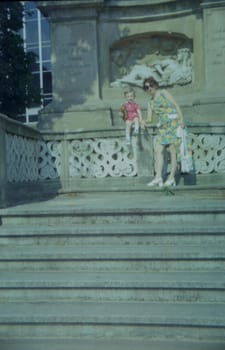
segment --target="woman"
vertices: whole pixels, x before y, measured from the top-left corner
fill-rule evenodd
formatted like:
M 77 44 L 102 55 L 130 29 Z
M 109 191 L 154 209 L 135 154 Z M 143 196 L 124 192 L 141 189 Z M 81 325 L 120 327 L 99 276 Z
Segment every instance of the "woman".
M 170 154 L 171 168 L 170 174 L 164 185 L 167 186 L 176 186 L 175 176 L 177 165 L 177 153 L 180 144 L 180 140 L 177 136 L 177 130 L 179 125 L 184 128 L 183 116 L 180 108 L 170 93 L 164 89 L 159 89 L 159 85 L 153 77 L 149 77 L 143 81 L 143 89 L 150 94 L 151 98 L 148 104 L 148 112 L 147 121 L 152 122 L 152 116 L 153 112 L 157 115 L 158 119 L 157 125 L 158 129 L 155 148 L 155 169 L 156 173 L 155 177 L 147 186 L 156 186 L 163 187 L 163 182 L 162 175 L 164 156 L 164 149 L 166 148 Z

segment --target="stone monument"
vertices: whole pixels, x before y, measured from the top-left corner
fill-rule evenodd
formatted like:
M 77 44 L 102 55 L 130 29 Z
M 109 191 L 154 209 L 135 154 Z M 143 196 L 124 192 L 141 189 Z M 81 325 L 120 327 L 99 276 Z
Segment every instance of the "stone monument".
M 67 1 L 39 1 L 38 5 L 43 14 L 48 17 L 51 27 L 53 90 L 53 101 L 40 113 L 39 128 L 44 130 L 59 131 L 84 130 L 88 129 L 97 130 L 114 128 L 122 123 L 118 116 L 118 108 L 121 102 L 123 85 L 134 85 L 137 89 L 137 97 L 142 108 L 146 109 L 146 97 L 141 88 L 142 82 L 145 77 L 151 75 L 155 76 L 161 85 L 171 90 L 182 107 L 185 117 L 189 123 L 219 122 L 224 121 L 225 100 L 224 96 L 225 88 L 224 74 L 225 70 L 225 0 L 191 0 L 187 1 L 167 0 L 71 0 Z

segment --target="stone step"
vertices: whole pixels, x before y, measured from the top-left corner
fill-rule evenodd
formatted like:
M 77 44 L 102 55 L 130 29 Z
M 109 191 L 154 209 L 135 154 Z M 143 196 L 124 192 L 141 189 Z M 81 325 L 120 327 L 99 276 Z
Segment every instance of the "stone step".
M 36 227 L 32 226 L 23 226 L 3 227 L 0 232 L 0 246 L 19 245 L 69 245 L 82 245 L 87 244 L 100 245 L 123 245 L 134 244 L 143 245 L 174 244 L 178 245 L 193 244 L 202 244 L 203 241 L 206 244 L 225 244 L 225 225 L 220 225 L 215 227 L 202 225 L 193 227 L 182 225 L 180 228 L 176 226 L 171 227 L 159 225 L 157 227 L 147 224 L 132 224 L 94 225 L 76 224 L 69 229 L 60 225 L 56 227 L 40 226 Z
M 221 208 L 209 208 L 202 210 L 195 208 L 186 210 L 176 208 L 165 210 L 160 209 L 156 210 L 136 210 L 118 211 L 114 210 L 112 211 L 90 212 L 91 211 L 86 212 L 68 211 L 64 213 L 55 211 L 56 212 L 34 213 L 18 213 L 18 215 L 5 215 L 1 217 L 2 223 L 4 225 L 8 224 L 19 225 L 46 225 L 51 226 L 68 224 L 69 221 L 71 225 L 82 224 L 89 224 L 89 225 L 97 223 L 114 224 L 119 222 L 121 223 L 138 224 L 142 223 L 158 225 L 164 224 L 173 225 L 178 225 L 182 223 L 195 225 L 202 221 L 206 225 L 221 225 L 225 224 L 225 207 Z
M 168 196 L 158 189 L 153 192 L 131 193 L 91 194 L 55 199 L 47 202 L 33 203 L 0 210 L 0 340 L 0 348 L 7 344 L 12 347 L 8 350 L 34 350 L 32 344 L 39 350 L 61 349 L 66 350 L 72 348 L 78 350 L 115 349 L 131 349 L 138 346 L 143 350 L 174 349 L 208 349 L 212 350 L 225 348 L 225 249 L 225 208 L 223 195 L 219 200 L 202 198 L 196 198 L 194 193 L 187 198 L 176 191 L 175 196 Z
M 141 221 L 141 223 L 134 223 L 130 224 L 128 223 L 116 222 L 111 225 L 107 223 L 97 223 L 95 222 L 91 224 L 87 223 L 72 225 L 67 222 L 66 224 L 52 225 L 50 226 L 41 224 L 35 225 L 29 225 L 25 222 L 23 225 L 17 226 L 13 222 L 9 225 L 2 225 L 0 231 L 0 239 L 6 237 L 12 238 L 45 236 L 49 238 L 51 237 L 66 236 L 77 236 L 81 238 L 83 236 L 93 236 L 96 240 L 98 236 L 114 236 L 119 237 L 135 235 L 141 236 L 148 235 L 154 236 L 155 235 L 166 235 L 170 236 L 173 235 L 182 236 L 187 234 L 188 236 L 203 235 L 209 235 L 213 233 L 215 235 L 225 234 L 225 228 L 224 223 L 219 224 L 215 224 L 214 219 L 212 223 L 207 224 L 203 222 L 197 222 L 193 225 L 183 222 L 182 225 L 175 224 L 177 225 L 168 226 L 168 224 L 161 222 L 158 224 L 151 223 L 151 224 Z
M 103 250 L 102 246 L 85 245 L 82 249 L 78 246 L 68 246 L 64 247 L 56 246 L 43 247 L 33 246 L 13 246 L 8 250 L 3 246 L 0 247 L 0 261 L 32 261 L 36 260 L 41 261 L 41 260 L 56 261 L 62 260 L 67 261 L 71 260 L 75 261 L 82 260 L 95 261 L 136 260 L 193 260 L 197 259 L 212 260 L 225 260 L 225 253 L 224 246 L 216 244 L 214 245 L 193 245 L 189 244 L 184 246 L 166 245 L 156 246 L 152 247 L 135 245 L 121 246 L 123 247 L 118 246 L 114 247 L 105 245 Z
M 4 247 L 9 249 L 12 247 L 29 247 L 36 246 L 43 247 L 54 246 L 58 247 L 77 246 L 84 247 L 84 245 L 102 246 L 103 247 L 111 246 L 112 248 L 130 246 L 141 246 L 156 247 L 160 245 L 179 247 L 191 245 L 199 246 L 203 244 L 205 245 L 225 245 L 225 234 L 215 234 L 208 235 L 203 234 L 199 235 L 191 235 L 193 234 L 178 235 L 168 234 L 164 235 L 160 234 L 154 235 L 142 234 L 121 236 L 116 234 L 111 236 L 99 236 L 92 235 L 72 236 L 44 237 L 46 236 L 36 237 L 20 237 L 0 238 L 0 247 Z
M 25 301 L 51 301 L 55 300 L 92 301 L 90 300 L 101 301 L 144 301 L 172 301 L 177 303 L 182 302 L 225 302 L 225 277 L 224 272 L 215 272 L 211 273 L 207 272 L 160 272 L 151 273 L 147 272 L 143 273 L 137 272 L 124 273 L 108 272 L 95 273 L 85 272 L 76 273 L 68 272 L 10 272 L 1 272 L 0 289 L 0 301 L 14 301 L 18 300 Z
M 0 261 L 0 271 L 30 271 L 34 272 L 39 271 L 60 271 L 67 272 L 71 271 L 76 272 L 84 272 L 88 271 L 93 272 L 99 272 L 103 271 L 107 272 L 111 271 L 118 272 L 125 271 L 129 272 L 133 271 L 140 272 L 151 272 L 157 271 L 161 272 L 172 271 L 202 271 L 204 272 L 225 271 L 225 258 L 217 259 L 205 260 L 204 257 L 202 259 L 192 260 L 189 259 L 185 260 L 178 259 L 177 261 L 173 259 L 169 260 L 152 260 L 148 259 L 142 260 L 99 260 L 95 261 L 91 260 L 50 260 L 48 259 L 39 261 L 35 260 L 12 260 L 14 261 L 6 260 Z
M 58 199 L 43 203 L 38 203 L 16 206 L 18 207 L 4 209 L 0 210 L 0 214 L 2 226 L 10 224 L 19 225 L 46 225 L 50 226 L 74 224 L 82 223 L 90 225 L 94 223 L 108 224 L 127 223 L 135 224 L 140 223 L 147 223 L 155 225 L 167 224 L 176 226 L 178 223 L 185 224 L 199 225 L 200 221 L 204 226 L 211 225 L 221 225 L 225 223 L 225 208 L 223 200 L 201 200 L 194 197 L 189 198 L 172 196 L 173 197 L 162 196 L 152 197 L 147 193 L 138 193 L 133 196 L 129 193 L 113 194 L 101 193 L 94 196 L 89 194 L 85 196 L 66 200 Z
M 187 273 L 181 272 L 146 272 L 142 273 L 138 272 L 126 272 L 122 273 L 116 272 L 106 272 L 96 273 L 82 272 L 78 273 L 68 272 L 36 272 L 35 274 L 31 272 L 5 272 L 1 271 L 0 288 L 31 288 L 37 288 L 41 289 L 50 288 L 80 288 L 87 289 L 91 288 L 98 289 L 162 289 L 192 289 L 225 290 L 225 274 L 222 272 L 215 272 L 211 273 L 207 272 L 191 272 Z
M 224 289 L 221 288 L 217 290 L 210 289 L 184 289 L 175 287 L 172 289 L 162 288 L 160 289 L 156 288 L 152 289 L 144 288 L 145 289 L 137 288 L 130 289 L 124 288 L 107 288 L 103 289 L 95 288 L 75 288 L 67 287 L 50 289 L 44 288 L 8 288 L 0 289 L 0 302 L 13 302 L 17 301 L 22 302 L 46 302 L 50 300 L 55 302 L 68 301 L 72 302 L 85 301 L 115 301 L 113 302 L 120 301 L 150 302 L 189 303 L 225 303 L 225 296 Z
M 90 209 L 95 210 L 105 209 L 110 210 L 114 208 L 120 209 L 143 208 L 167 208 L 172 206 L 185 208 L 200 207 L 213 206 L 217 207 L 223 205 L 225 198 L 225 189 L 224 185 L 215 190 L 213 185 L 200 189 L 196 186 L 186 186 L 182 189 L 174 188 L 166 188 L 161 189 L 145 186 L 140 190 L 134 189 L 133 182 L 128 190 L 123 190 L 122 188 L 118 191 L 111 190 L 111 191 L 101 188 L 103 190 L 97 190 L 93 188 L 96 183 L 96 179 L 93 178 L 92 191 L 80 192 L 67 192 L 50 198 L 42 199 L 37 198 L 32 201 L 25 203 L 18 203 L 14 206 L 8 207 L 0 210 L 0 214 L 6 215 L 4 214 L 23 212 L 25 213 L 29 211 L 36 212 L 40 211 L 45 212 L 44 208 L 49 211 L 55 210 L 81 210 L 81 211 Z M 103 185 L 102 180 L 99 179 L 102 188 Z M 121 183 L 121 178 L 116 179 Z
M 160 325 L 158 326 L 209 327 L 217 328 L 225 327 L 225 304 L 205 303 L 159 303 L 137 302 L 77 302 L 79 303 L 69 302 L 39 302 L 28 303 L 14 302 L 1 304 L 0 325 L 15 324 L 21 325 L 25 324 L 36 325 L 52 324 L 77 325 L 90 325 L 95 326 L 120 325 L 153 326 Z
M 66 324 L 62 323 L 40 324 L 35 323 L 29 324 L 17 324 L 0 324 L 0 340 L 10 340 L 14 339 L 27 340 L 32 340 L 34 343 L 44 339 L 47 340 L 52 339 L 59 340 L 63 338 L 66 339 L 73 339 L 75 348 L 76 349 L 76 341 L 84 341 L 96 339 L 106 341 L 112 341 L 112 345 L 115 340 L 128 340 L 132 343 L 138 340 L 141 341 L 147 341 L 149 346 L 149 342 L 156 341 L 164 342 L 177 341 L 180 345 L 184 342 L 191 342 L 217 344 L 225 344 L 224 326 L 220 327 L 204 326 L 191 326 L 179 324 L 180 325 L 157 324 L 153 325 L 141 324 L 118 324 L 100 324 L 96 325 L 90 324 L 76 324 L 72 323 Z M 65 350 L 63 346 L 61 350 Z M 17 349 L 15 350 L 25 350 L 23 349 Z M 209 350 L 214 350 L 214 347 Z
M 97 350 L 137 350 L 135 349 L 144 350 L 216 350 L 224 350 L 225 343 L 217 342 L 210 343 L 210 342 L 174 341 L 147 340 L 145 339 L 140 340 L 116 339 L 105 340 L 99 339 L 92 339 L 88 340 L 78 339 L 77 338 L 73 339 L 36 339 L 32 340 L 28 339 L 22 339 L 6 339 L 1 339 L 2 349 L 7 350 L 75 350 Z

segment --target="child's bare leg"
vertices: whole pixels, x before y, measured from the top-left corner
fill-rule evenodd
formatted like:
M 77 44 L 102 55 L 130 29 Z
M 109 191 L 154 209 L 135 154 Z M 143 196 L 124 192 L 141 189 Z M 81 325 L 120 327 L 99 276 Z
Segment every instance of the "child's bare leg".
M 134 129 L 135 133 L 138 133 L 139 127 L 139 120 L 140 119 L 136 118 L 134 120 L 134 125 L 135 131 Z
M 126 123 L 126 131 L 125 129 L 126 141 L 128 143 L 130 143 L 130 137 L 131 129 L 132 121 L 127 120 Z

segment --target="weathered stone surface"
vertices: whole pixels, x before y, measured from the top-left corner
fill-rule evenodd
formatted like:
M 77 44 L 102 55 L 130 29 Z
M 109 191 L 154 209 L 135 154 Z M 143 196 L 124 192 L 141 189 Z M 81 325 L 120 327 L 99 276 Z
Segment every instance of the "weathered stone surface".
M 57 341 L 56 349 L 69 349 L 72 339 L 77 349 L 129 349 L 140 342 L 140 349 L 174 349 L 222 350 L 225 344 L 224 331 L 225 318 L 224 293 L 224 237 L 224 191 L 220 191 L 221 198 L 214 192 L 176 192 L 174 196 L 167 196 L 163 191 L 155 192 L 132 192 L 90 193 L 59 196 L 52 200 L 8 208 L 0 211 L 2 225 L 0 232 L 0 268 L 1 272 L 0 291 L 0 339 L 3 349 L 41 349 L 46 350 L 56 346 L 51 341 Z M 164 219 L 169 215 L 176 215 L 176 225 Z M 43 225 L 40 217 L 52 220 L 52 225 Z M 82 224 L 77 215 L 82 215 L 85 219 Z M 19 223 L 17 217 L 25 219 Z M 106 220 L 106 214 L 112 217 Z
M 223 74 L 225 66 L 224 53 L 224 31 L 225 1 L 190 1 L 164 0 L 116 1 L 90 0 L 77 1 L 57 1 L 39 2 L 39 8 L 49 19 L 51 26 L 52 48 L 53 90 L 54 96 L 52 104 L 45 108 L 40 117 L 39 127 L 46 130 L 65 130 L 111 128 L 117 116 L 117 112 L 123 97 L 122 90 L 125 83 L 137 85 L 137 97 L 142 109 L 146 110 L 146 96 L 140 87 L 144 76 L 152 73 L 157 75 L 161 85 L 165 86 L 170 89 L 184 109 L 185 118 L 193 122 L 214 122 L 223 121 L 225 79 L 224 81 Z M 189 56 L 188 60 L 181 60 L 177 57 L 180 50 L 186 50 Z

